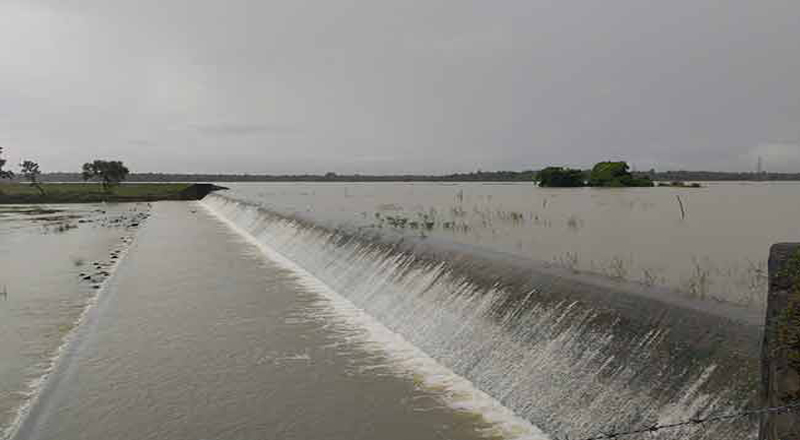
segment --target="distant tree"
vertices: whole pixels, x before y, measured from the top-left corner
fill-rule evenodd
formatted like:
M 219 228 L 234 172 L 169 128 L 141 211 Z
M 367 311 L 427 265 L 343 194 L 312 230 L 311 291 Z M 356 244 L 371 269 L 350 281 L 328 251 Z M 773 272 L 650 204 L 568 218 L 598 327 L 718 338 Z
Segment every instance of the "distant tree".
M 536 176 L 536 179 L 541 187 L 580 187 L 585 186 L 585 181 L 583 172 L 581 170 L 561 167 L 547 167 L 538 172 Z
M 4 170 L 3 169 L 7 161 L 2 158 L 3 147 L 0 147 L 0 179 L 5 178 L 10 179 L 14 177 L 14 173 L 10 171 Z
M 26 179 L 30 181 L 31 185 L 35 187 L 40 193 L 43 197 L 46 194 L 39 180 L 41 173 L 39 165 L 35 162 L 28 160 L 26 160 L 19 164 L 21 173 Z
M 589 186 L 608 187 L 650 187 L 654 185 L 651 179 L 645 175 L 634 175 L 629 172 L 629 167 L 627 163 L 623 161 L 606 161 L 597 163 L 593 168 L 590 174 L 589 181 Z
M 129 173 L 128 168 L 120 161 L 112 161 L 96 160 L 83 165 L 82 177 L 84 181 L 91 180 L 101 180 L 104 191 L 109 191 L 115 186 L 125 180 Z

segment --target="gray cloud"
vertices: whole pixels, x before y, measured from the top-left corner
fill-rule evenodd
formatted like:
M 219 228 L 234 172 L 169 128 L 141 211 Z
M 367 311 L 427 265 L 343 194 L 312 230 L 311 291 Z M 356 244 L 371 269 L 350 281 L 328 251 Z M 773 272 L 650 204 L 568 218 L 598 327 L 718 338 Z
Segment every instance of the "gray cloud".
M 627 158 L 641 168 L 752 169 L 752 154 L 786 158 L 771 145 L 800 145 L 800 58 L 795 55 L 800 36 L 800 3 L 793 0 L 683 0 L 653 3 L 634 0 L 556 2 L 549 0 L 442 0 L 220 1 L 202 0 L 4 0 L 0 8 L 0 137 L 12 162 L 23 156 L 36 159 L 48 170 L 77 169 L 82 162 L 96 156 L 121 158 L 135 170 L 217 172 L 443 172 L 501 168 L 517 169 L 551 164 L 587 165 L 605 158 Z M 795 162 L 782 160 L 779 166 L 794 171 Z M 132 145 L 130 139 L 146 139 L 148 144 Z
M 289 135 L 302 133 L 294 127 L 263 124 L 226 123 L 220 124 L 197 124 L 190 127 L 203 134 L 213 136 L 237 136 L 260 135 Z
M 127 142 L 131 145 L 145 147 L 150 147 L 158 145 L 154 142 L 144 139 L 132 139 Z

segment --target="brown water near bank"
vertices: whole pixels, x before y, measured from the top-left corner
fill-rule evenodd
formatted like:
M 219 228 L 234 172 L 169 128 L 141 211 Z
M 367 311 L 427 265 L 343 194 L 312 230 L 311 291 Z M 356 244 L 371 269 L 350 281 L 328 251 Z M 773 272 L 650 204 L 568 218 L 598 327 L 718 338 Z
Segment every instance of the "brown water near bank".
M 206 212 L 186 204 L 160 203 L 84 326 L 80 328 L 61 365 L 16 437 L 28 439 L 129 439 L 154 438 L 189 439 L 209 438 L 230 439 L 272 438 L 293 439 L 415 439 L 544 438 L 536 429 L 516 420 L 503 426 L 488 422 L 481 413 L 456 409 L 447 403 L 459 393 L 445 385 L 438 389 L 423 387 L 425 371 L 398 375 L 391 349 L 363 337 L 367 329 L 355 327 L 338 318 L 330 299 L 303 286 L 296 273 L 268 259 L 255 247 Z
M 78 322 L 85 309 L 95 298 L 100 288 L 114 269 L 115 263 L 129 244 L 137 229 L 132 223 L 140 224 L 146 216 L 146 205 L 120 205 L 112 206 L 90 205 L 54 205 L 42 206 L 21 205 L 0 208 L 0 324 L 0 438 L 36 394 L 41 380 L 50 371 L 59 348 Z

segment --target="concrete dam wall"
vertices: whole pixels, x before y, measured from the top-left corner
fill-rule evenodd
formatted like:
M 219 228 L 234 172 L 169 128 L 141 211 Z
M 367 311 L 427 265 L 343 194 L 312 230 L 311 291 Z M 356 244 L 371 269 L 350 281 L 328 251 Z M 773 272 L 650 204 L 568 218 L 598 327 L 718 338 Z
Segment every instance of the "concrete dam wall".
M 760 348 L 762 335 L 761 313 L 722 304 L 686 299 L 669 292 L 556 269 L 509 255 L 463 245 L 319 223 L 312 219 L 281 215 L 258 206 L 213 193 L 200 202 L 252 235 L 255 239 L 297 264 L 411 343 L 552 436 L 589 437 L 615 428 L 672 423 L 706 415 L 738 411 L 758 406 Z M 758 433 L 758 420 L 743 418 L 730 423 L 717 423 L 700 428 L 691 426 L 649 436 L 658 439 L 751 439 Z

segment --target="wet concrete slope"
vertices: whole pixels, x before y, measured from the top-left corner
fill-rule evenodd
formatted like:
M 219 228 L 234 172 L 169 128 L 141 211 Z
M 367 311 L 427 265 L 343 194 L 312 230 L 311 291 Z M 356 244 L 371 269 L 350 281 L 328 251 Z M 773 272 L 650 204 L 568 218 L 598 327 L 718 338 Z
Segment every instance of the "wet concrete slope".
M 261 252 L 194 202 L 166 202 L 155 204 L 152 216 L 80 330 L 36 404 L 14 438 L 34 440 L 181 439 L 411 439 L 546 438 L 531 431 L 506 432 L 473 411 L 459 410 L 444 403 L 454 393 L 445 386 L 437 390 L 420 387 L 419 374 L 398 374 L 388 350 L 362 338 L 364 331 L 339 321 L 327 300 L 299 284 L 297 274 L 266 259 Z

